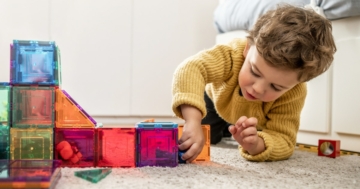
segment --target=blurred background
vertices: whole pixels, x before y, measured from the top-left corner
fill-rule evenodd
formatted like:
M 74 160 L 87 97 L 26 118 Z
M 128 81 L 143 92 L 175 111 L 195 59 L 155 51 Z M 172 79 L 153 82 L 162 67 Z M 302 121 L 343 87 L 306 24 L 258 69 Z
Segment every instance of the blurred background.
M 9 82 L 10 45 L 14 39 L 21 40 L 30 40 L 55 41 L 61 50 L 62 87 L 92 116 L 99 122 L 115 124 L 132 124 L 143 118 L 173 119 L 173 114 L 171 108 L 171 88 L 172 76 L 175 69 L 184 59 L 198 52 L 215 44 L 216 31 L 213 20 L 213 14 L 219 0 L 169 0 L 106 0 L 102 1 L 94 0 L 2 0 L 0 8 L 0 23 L 1 27 L 0 36 L 0 82 Z

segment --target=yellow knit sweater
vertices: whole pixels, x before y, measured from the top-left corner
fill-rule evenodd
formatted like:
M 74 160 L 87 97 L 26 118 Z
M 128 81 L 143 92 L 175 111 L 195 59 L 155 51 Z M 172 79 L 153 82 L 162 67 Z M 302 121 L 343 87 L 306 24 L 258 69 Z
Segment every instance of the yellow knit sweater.
M 249 101 L 239 95 L 238 75 L 245 59 L 242 54 L 246 44 L 246 39 L 236 39 L 227 45 L 218 45 L 208 50 L 202 51 L 195 55 L 187 59 L 179 65 L 174 74 L 172 91 L 173 95 L 172 108 L 177 117 L 182 118 L 180 107 L 183 104 L 191 105 L 199 109 L 204 117 L 207 113 L 203 94 L 205 90 L 214 103 L 215 108 L 220 116 L 226 121 L 233 124 L 242 116 L 255 117 L 258 119 L 258 136 L 262 138 L 265 142 L 266 150 L 257 155 L 251 155 L 240 147 L 240 154 L 245 158 L 252 161 L 270 161 L 281 160 L 289 158 L 294 151 L 299 124 L 300 114 L 303 107 L 306 95 L 306 83 L 300 83 L 276 100 L 271 102 Z

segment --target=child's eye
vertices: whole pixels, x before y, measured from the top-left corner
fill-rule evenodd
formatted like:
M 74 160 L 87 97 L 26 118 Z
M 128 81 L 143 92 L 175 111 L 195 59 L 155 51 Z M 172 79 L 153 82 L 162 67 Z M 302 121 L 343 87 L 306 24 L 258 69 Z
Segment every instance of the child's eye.
M 281 91 L 281 90 L 277 88 L 272 84 L 271 87 L 276 91 Z
M 256 74 L 251 67 L 250 71 L 252 75 L 256 77 L 260 77 L 260 75 Z

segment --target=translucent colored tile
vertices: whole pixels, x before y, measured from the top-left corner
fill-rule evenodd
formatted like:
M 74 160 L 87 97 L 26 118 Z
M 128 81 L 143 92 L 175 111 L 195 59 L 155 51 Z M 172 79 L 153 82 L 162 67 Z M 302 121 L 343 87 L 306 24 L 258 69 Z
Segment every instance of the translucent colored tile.
M 10 126 L 0 125 L 0 159 L 9 159 L 10 149 L 10 142 L 9 138 L 10 134 Z
M 76 176 L 84 179 L 89 181 L 93 183 L 97 183 L 98 182 L 104 178 L 112 172 L 112 170 L 110 169 L 92 169 L 94 170 L 89 170 L 77 171 L 74 173 L 75 175 Z
M 33 160 L 49 160 L 53 159 L 53 129 L 51 128 L 42 129 L 36 128 L 29 128 L 25 129 L 17 128 L 10 128 L 10 159 L 15 160 L 24 160 L 28 159 Z
M 0 126 L 2 125 L 9 126 L 10 122 L 10 116 L 11 92 L 11 86 L 9 86 L 9 83 L 1 83 L 0 81 Z
M 177 128 L 178 126 L 178 124 L 173 122 L 151 122 L 152 120 L 151 121 L 147 120 L 144 121 L 146 122 L 140 122 L 135 125 L 139 128 Z
M 61 174 L 59 167 L 62 161 L 44 160 L 0 160 L 0 188 L 54 188 L 60 178 Z
M 10 83 L 14 85 L 35 85 L 59 86 L 59 79 L 60 71 L 58 67 L 58 63 L 59 57 L 56 45 L 54 41 L 36 41 L 14 40 L 10 47 L 11 54 L 10 77 Z
M 65 90 L 56 89 L 56 106 L 55 104 L 56 112 L 56 116 L 55 127 L 60 128 L 94 128 L 97 124 L 95 120 L 77 103 L 76 102 Z
M 59 128 L 55 128 L 55 159 L 62 160 L 62 166 L 67 167 L 95 167 L 95 128 L 65 128 L 67 129 Z
M 177 144 L 178 138 L 178 128 L 136 128 L 137 136 L 137 167 L 150 166 L 165 166 L 174 167 L 178 165 L 178 148 Z
M 19 168 L 24 169 L 31 168 L 38 169 L 36 168 L 45 169 L 55 169 L 60 167 L 62 162 L 59 160 L 9 160 L 13 163 L 10 164 L 10 168 Z
M 55 87 L 38 87 L 34 86 L 32 87 L 18 86 L 14 86 L 12 89 L 12 102 L 13 106 L 12 117 L 12 127 L 19 128 L 28 128 L 32 127 L 43 128 L 54 128 L 55 112 L 54 108 L 55 98 Z
M 195 160 L 196 161 L 210 161 L 210 125 L 202 125 L 202 129 L 204 134 L 205 139 L 205 143 L 203 148 L 201 152 L 197 157 Z M 179 140 L 182 135 L 183 131 L 183 125 L 179 125 L 178 130 L 179 136 Z
M 136 131 L 134 126 L 126 128 L 122 127 L 114 128 L 97 128 L 96 131 L 97 143 L 96 166 L 101 167 L 136 167 L 136 149 L 135 151 L 136 143 Z
M 57 59 L 57 78 L 55 74 L 55 79 L 58 79 L 58 85 L 55 84 L 55 86 L 59 86 L 61 89 L 62 81 L 62 76 L 61 61 L 61 52 L 59 47 L 57 46 L 56 45 Z
M 8 82 L 0 82 L 0 86 L 5 87 L 6 86 L 10 86 L 10 83 Z

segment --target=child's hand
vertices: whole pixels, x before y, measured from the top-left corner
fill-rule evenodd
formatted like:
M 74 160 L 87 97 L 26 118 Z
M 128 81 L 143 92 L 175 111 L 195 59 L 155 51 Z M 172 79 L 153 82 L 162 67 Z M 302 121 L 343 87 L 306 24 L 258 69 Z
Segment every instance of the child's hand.
M 256 155 L 264 151 L 265 150 L 265 146 L 264 142 L 262 138 L 258 137 L 256 127 L 258 120 L 254 117 L 247 118 L 246 116 L 241 116 L 238 120 L 235 125 L 230 126 L 229 129 L 230 133 L 232 134 L 234 138 L 242 147 L 245 150 L 250 154 L 252 155 Z
M 186 162 L 191 162 L 196 159 L 196 158 L 201 152 L 203 148 L 205 141 L 204 136 L 201 125 L 202 114 L 201 113 L 198 109 L 192 106 L 188 105 L 181 105 L 181 109 L 185 122 L 183 130 L 183 134 L 179 140 L 179 149 L 182 150 L 187 150 L 187 151 L 182 157 L 182 159 L 188 161 Z
M 187 161 L 188 163 L 191 162 L 196 159 L 196 158 L 201 152 L 203 148 L 205 142 L 204 135 L 202 130 L 201 123 L 185 123 L 182 136 L 179 140 L 179 149 L 182 150 L 187 150 L 185 154 L 182 157 L 182 159 Z

